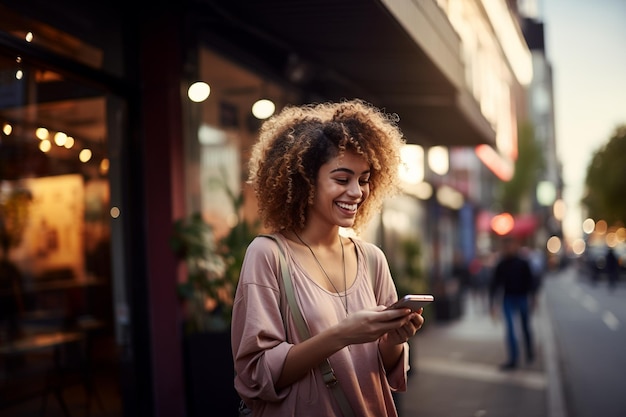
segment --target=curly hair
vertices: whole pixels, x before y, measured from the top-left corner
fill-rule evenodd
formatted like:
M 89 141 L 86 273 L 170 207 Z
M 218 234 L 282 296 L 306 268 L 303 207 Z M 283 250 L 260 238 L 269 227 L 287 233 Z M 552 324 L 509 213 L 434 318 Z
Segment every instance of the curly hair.
M 398 172 L 401 146 L 405 143 L 402 133 L 397 125 L 398 117 L 394 114 L 388 114 L 360 99 L 354 99 L 335 103 L 331 102 L 298 106 L 287 106 L 281 112 L 269 119 L 261 126 L 259 139 L 252 148 L 249 169 L 248 183 L 253 186 L 259 205 L 259 214 L 264 225 L 271 230 L 302 230 L 306 223 L 307 207 L 313 203 L 316 189 L 315 184 L 320 167 L 331 159 L 347 151 L 351 151 L 363 156 L 370 165 L 370 195 L 359 207 L 353 228 L 357 231 L 381 208 L 384 198 L 399 191 Z

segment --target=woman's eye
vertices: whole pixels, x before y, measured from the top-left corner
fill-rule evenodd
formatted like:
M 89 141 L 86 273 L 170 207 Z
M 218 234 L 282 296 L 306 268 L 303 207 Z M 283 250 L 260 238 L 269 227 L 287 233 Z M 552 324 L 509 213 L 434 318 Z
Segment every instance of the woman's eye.
M 338 184 L 345 185 L 349 183 L 353 180 L 350 178 L 335 178 L 335 180 Z M 359 184 L 360 185 L 364 185 L 369 184 L 369 178 L 361 178 L 358 180 Z

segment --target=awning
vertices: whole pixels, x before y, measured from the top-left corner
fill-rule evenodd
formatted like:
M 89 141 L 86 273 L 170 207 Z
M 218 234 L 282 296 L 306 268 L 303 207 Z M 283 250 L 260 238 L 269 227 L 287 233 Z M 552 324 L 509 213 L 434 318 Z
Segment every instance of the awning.
M 239 58 L 269 76 L 286 79 L 311 93 L 310 100 L 360 97 L 399 115 L 401 126 L 409 142 L 425 145 L 470 146 L 495 143 L 495 133 L 480 111 L 478 105 L 453 74 L 463 73 L 459 50 L 459 39 L 442 12 L 434 2 L 418 2 L 411 11 L 419 18 L 420 31 L 409 33 L 380 0 L 311 0 L 307 1 L 277 0 L 258 1 L 246 0 L 197 0 L 191 15 L 201 29 L 200 37 L 211 47 L 232 54 L 236 51 Z M 432 47 L 434 37 L 436 42 L 441 48 Z M 421 47 L 416 37 L 423 39 Z

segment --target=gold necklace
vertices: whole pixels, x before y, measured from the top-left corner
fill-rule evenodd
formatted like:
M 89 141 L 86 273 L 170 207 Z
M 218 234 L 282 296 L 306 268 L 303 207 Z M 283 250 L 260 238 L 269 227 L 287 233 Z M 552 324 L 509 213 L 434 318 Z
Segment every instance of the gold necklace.
M 339 291 L 332 281 L 320 262 L 311 247 L 300 237 L 298 233 L 294 231 L 294 233 L 299 240 L 304 245 L 308 248 L 317 264 L 341 300 L 341 295 Z M 348 314 L 348 306 L 347 291 L 346 268 L 345 261 L 344 246 L 341 237 L 339 237 L 341 247 L 343 270 L 344 292 L 344 300 L 342 300 L 342 305 L 343 303 L 345 310 L 347 316 Z

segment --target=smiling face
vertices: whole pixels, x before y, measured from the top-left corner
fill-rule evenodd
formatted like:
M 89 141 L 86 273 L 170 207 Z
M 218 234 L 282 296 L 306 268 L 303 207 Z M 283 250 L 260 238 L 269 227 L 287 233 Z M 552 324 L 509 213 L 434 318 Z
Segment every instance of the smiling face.
M 353 226 L 359 205 L 368 197 L 370 191 L 369 187 L 370 167 L 365 158 L 353 152 L 348 151 L 343 154 L 331 159 L 320 167 L 316 181 L 316 193 L 314 201 L 308 210 L 308 224 L 315 223 L 321 227 L 325 224 L 331 227 L 338 226 L 348 228 Z

